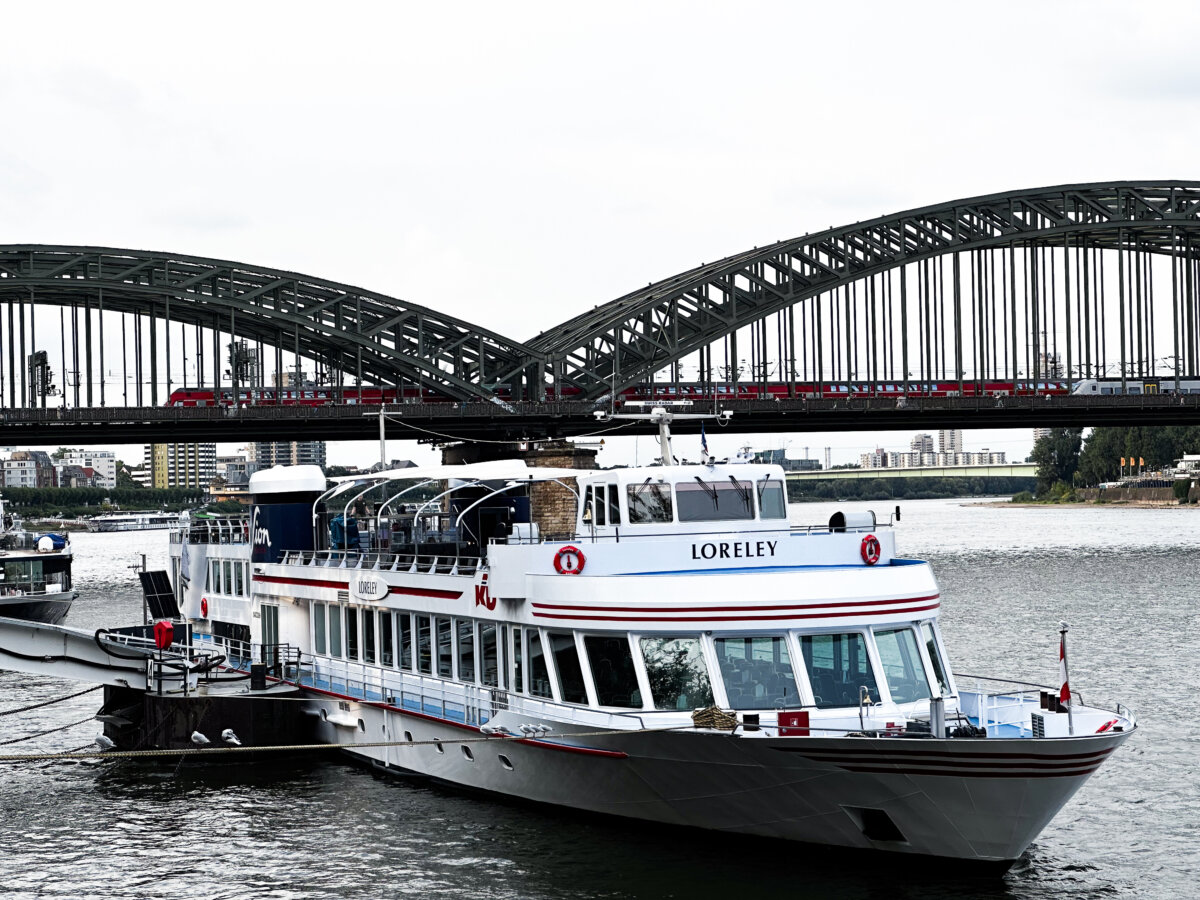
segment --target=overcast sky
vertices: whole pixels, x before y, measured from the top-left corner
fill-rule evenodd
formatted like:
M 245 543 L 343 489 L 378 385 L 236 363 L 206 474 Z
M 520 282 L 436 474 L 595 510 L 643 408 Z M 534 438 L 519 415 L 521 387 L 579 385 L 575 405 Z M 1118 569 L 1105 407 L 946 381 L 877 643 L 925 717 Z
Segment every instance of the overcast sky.
M 113 246 L 223 258 L 341 281 L 430 306 L 520 339 L 650 282 L 756 245 L 918 206 L 1004 190 L 1095 180 L 1200 178 L 1200 60 L 1194 50 L 1200 7 L 1183 3 L 856 4 L 649 2 L 634 3 L 55 3 L 6 6 L 0 87 L 5 113 L 0 153 L 0 241 Z M 836 462 L 877 446 L 906 447 L 909 433 L 787 436 L 794 447 L 834 445 Z M 1026 455 L 1030 432 L 968 433 L 967 445 Z M 331 446 L 331 462 L 371 461 L 378 447 L 368 444 Z M 612 441 L 608 462 L 625 461 L 633 442 Z M 397 443 L 391 455 L 422 456 Z M 755 446 L 778 446 L 781 438 L 764 436 Z

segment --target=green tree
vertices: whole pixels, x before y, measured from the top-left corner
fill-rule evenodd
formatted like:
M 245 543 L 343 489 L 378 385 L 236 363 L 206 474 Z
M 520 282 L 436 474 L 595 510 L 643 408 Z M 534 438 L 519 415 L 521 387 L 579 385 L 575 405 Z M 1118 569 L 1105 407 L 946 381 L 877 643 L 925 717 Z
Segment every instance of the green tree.
M 1039 498 L 1048 496 L 1055 484 L 1060 482 L 1070 486 L 1073 482 L 1073 477 L 1079 466 L 1082 437 L 1082 429 L 1055 428 L 1036 442 L 1033 449 L 1032 458 L 1038 467 L 1037 476 L 1037 494 Z

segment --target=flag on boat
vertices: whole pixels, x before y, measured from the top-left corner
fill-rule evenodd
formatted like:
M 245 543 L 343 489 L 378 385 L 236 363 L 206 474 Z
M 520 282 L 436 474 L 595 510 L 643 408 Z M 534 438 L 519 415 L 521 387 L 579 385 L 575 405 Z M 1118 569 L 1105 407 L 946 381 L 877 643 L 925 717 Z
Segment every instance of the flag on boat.
M 1125 457 L 1121 457 L 1120 464 L 1122 468 L 1124 468 L 1126 464 Z
M 1144 462 L 1144 458 L 1140 457 L 1139 456 L 1138 463 L 1139 467 L 1143 467 L 1145 465 Z
M 1059 695 L 1060 702 L 1064 705 L 1070 705 L 1071 694 L 1069 684 L 1066 656 L 1066 648 L 1065 643 L 1066 627 L 1060 631 L 1060 669 L 1061 685 Z
M 703 455 L 707 457 L 709 454 L 709 450 L 707 442 L 706 435 L 703 423 L 701 425 L 701 451 Z

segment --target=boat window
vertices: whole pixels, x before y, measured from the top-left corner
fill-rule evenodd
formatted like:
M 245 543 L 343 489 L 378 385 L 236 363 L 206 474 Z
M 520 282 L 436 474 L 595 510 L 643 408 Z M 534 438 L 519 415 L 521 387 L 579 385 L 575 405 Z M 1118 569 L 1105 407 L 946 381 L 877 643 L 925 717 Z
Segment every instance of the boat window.
M 593 524 L 597 526 L 603 526 L 607 525 L 607 507 L 606 486 L 593 484 L 589 487 L 593 495 L 593 501 L 592 505 L 593 515 Z
M 590 485 L 583 495 L 583 509 L 581 515 L 583 523 L 592 523 L 593 517 L 594 497 L 592 488 Z
M 628 638 L 624 636 L 592 636 L 584 636 L 585 647 L 595 686 L 598 704 L 603 707 L 641 708 L 643 704 Z
M 587 694 L 577 648 L 573 634 L 569 632 L 547 632 L 550 651 L 554 656 L 561 698 L 564 702 L 582 704 L 588 704 Z
M 879 699 L 878 690 L 862 634 L 855 633 L 806 635 L 801 637 L 801 648 L 817 708 L 859 706 L 860 687 L 866 687 L 873 703 Z
M 430 617 L 426 615 L 417 615 L 416 620 L 417 658 L 419 672 L 427 675 L 432 674 L 432 649 Z
M 755 518 L 751 500 L 751 483 L 731 478 L 727 481 L 716 481 L 708 482 L 698 477 L 690 482 L 680 482 L 675 486 L 680 522 L 748 520 Z
M 951 691 L 932 625 L 928 622 L 923 622 L 921 626 L 922 635 L 926 645 L 927 652 L 934 670 L 934 674 L 943 696 L 949 695 Z
M 213 589 L 212 582 L 212 575 L 211 566 L 206 568 L 205 579 L 205 591 L 210 593 Z
M 642 637 L 640 642 L 655 709 L 683 710 L 713 706 L 713 697 L 707 668 L 702 653 L 699 637 Z
M 523 692 L 523 671 L 522 630 L 518 627 L 512 628 L 513 687 L 514 692 Z
M 226 559 L 223 564 L 224 566 L 224 593 L 229 594 L 234 594 L 234 586 L 232 574 L 232 562 Z
M 494 687 L 499 687 L 499 666 L 496 625 L 484 623 L 480 625 L 481 680 L 484 685 Z
M 314 646 L 314 652 L 319 655 L 324 655 L 326 652 L 326 607 L 324 603 L 314 603 L 313 608 Z
M 373 665 L 376 661 L 375 630 L 375 612 L 371 610 L 362 610 L 363 638 L 363 662 Z
M 244 577 L 244 569 L 242 563 L 236 563 L 233 569 L 235 577 L 236 589 L 237 596 L 246 596 Z
M 380 661 L 383 666 L 390 667 L 394 666 L 394 635 L 392 623 L 392 614 L 388 611 L 379 611 L 379 632 L 381 643 L 381 652 Z
M 526 629 L 526 646 L 529 662 L 529 693 L 535 696 L 550 698 L 553 696 L 549 678 L 548 669 L 541 644 L 539 632 L 534 629 Z
M 758 499 L 761 519 L 786 519 L 788 515 L 784 487 L 780 479 L 763 479 L 758 484 Z
M 730 706 L 736 709 L 776 709 L 802 706 L 784 636 L 756 636 L 754 637 L 718 638 L 714 642 L 718 661 Z
M 666 485 L 654 482 L 648 477 L 643 483 L 627 485 L 628 524 L 640 524 L 673 521 L 673 509 L 670 491 Z
M 346 659 L 351 660 L 358 660 L 359 656 L 358 627 L 358 612 L 357 608 L 347 607 L 345 613 Z
M 452 637 L 451 620 L 447 618 L 436 617 L 438 669 L 437 675 L 444 678 L 451 678 L 453 669 Z
M 886 679 L 894 702 L 905 703 L 930 698 L 931 691 L 919 653 L 916 636 L 909 627 L 875 632 L 876 643 Z
M 457 619 L 458 678 L 462 681 L 472 683 L 476 682 L 475 669 L 474 621 L 470 620 Z
M 399 644 L 399 668 L 412 671 L 413 665 L 413 631 L 411 613 L 397 613 L 397 617 Z
M 329 655 L 333 657 L 342 657 L 342 639 L 341 608 L 332 605 L 329 610 Z
M 211 589 L 218 593 L 224 593 L 221 586 L 221 566 L 219 560 L 211 560 Z
M 615 484 L 610 484 L 607 491 L 608 507 L 608 525 L 621 525 L 621 520 L 619 498 L 619 486 Z

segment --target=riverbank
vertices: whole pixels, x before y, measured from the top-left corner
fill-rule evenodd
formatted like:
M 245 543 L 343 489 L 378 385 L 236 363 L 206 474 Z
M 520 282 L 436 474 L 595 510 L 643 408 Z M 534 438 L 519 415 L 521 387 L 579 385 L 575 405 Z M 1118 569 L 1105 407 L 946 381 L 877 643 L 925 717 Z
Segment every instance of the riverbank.
M 1075 508 L 1084 509 L 1107 508 L 1200 510 L 1200 505 L 1192 504 L 1180 504 L 1177 500 L 1166 501 L 1136 500 L 1056 502 L 1016 502 L 1009 500 L 997 500 L 999 501 L 966 502 L 960 505 L 996 508 L 1033 509 L 1066 509 Z

